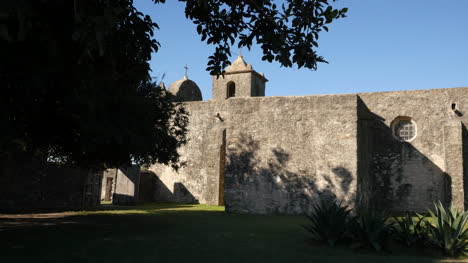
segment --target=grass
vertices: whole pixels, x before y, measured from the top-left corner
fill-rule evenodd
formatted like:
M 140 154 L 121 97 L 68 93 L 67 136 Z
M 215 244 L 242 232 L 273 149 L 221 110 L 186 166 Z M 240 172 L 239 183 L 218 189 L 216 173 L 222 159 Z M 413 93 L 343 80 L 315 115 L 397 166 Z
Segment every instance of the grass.
M 330 248 L 311 245 L 308 241 L 308 233 L 299 226 L 306 223 L 306 218 L 298 216 L 272 216 L 225 214 L 223 207 L 196 205 L 151 204 L 135 207 L 113 207 L 105 204 L 102 209 L 95 211 L 69 212 L 65 218 L 53 219 L 16 219 L 0 218 L 0 258 L 5 262 L 153 262 L 218 262 L 315 262 L 340 263 L 347 262 L 372 263 L 377 262 L 381 263 L 404 262 L 410 263 L 463 262 L 461 261 L 447 261 L 426 255 L 420 251 L 400 249 L 391 254 L 376 254 L 368 252 L 356 252 L 346 248 Z

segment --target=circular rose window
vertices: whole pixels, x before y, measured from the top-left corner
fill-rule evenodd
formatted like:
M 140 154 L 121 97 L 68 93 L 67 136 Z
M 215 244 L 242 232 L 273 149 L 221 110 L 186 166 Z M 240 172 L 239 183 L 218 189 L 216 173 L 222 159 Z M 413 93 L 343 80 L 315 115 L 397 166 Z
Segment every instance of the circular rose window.
M 404 142 L 409 142 L 415 139 L 415 138 L 417 134 L 417 129 L 416 124 L 412 118 L 408 117 L 397 117 L 392 123 L 392 128 L 393 136 L 398 140 Z

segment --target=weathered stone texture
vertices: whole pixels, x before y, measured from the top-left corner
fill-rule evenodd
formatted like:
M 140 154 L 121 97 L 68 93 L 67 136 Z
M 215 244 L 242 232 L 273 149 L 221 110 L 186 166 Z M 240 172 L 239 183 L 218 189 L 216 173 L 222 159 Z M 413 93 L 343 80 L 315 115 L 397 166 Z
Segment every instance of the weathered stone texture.
M 256 72 L 251 65 L 245 62 L 242 56 L 238 56 L 236 60 L 227 68 L 225 74 L 220 76 L 213 76 L 212 98 L 215 100 L 225 100 L 227 97 L 227 87 L 229 83 L 235 83 L 235 97 L 241 98 L 265 96 L 265 83 L 268 81 L 263 74 Z
M 253 80 L 253 75 L 250 73 L 242 73 L 240 74 L 231 74 L 223 76 L 213 76 L 213 82 L 212 95 L 213 99 L 224 100 L 227 98 L 227 84 L 231 81 L 235 83 L 236 91 L 236 97 L 251 97 L 251 84 Z
M 276 97 L 246 99 L 240 98 L 232 98 L 226 101 L 209 101 L 201 103 L 185 103 L 187 110 L 191 113 L 189 130 L 190 142 L 180 151 L 187 164 L 177 174 L 168 167 L 157 165 L 151 168 L 168 190 L 169 195 L 174 193 L 173 184 L 180 183 L 201 203 L 216 204 L 220 202 L 219 192 L 222 158 L 223 132 L 226 131 L 225 197 L 226 210 L 230 212 L 271 213 L 300 213 L 308 211 L 317 201 L 317 197 L 337 197 L 352 205 L 355 201 L 357 162 L 356 157 L 357 147 L 355 138 L 356 128 L 356 97 L 352 95 L 338 95 L 334 96 Z
M 115 191 L 115 184 L 117 172 L 117 169 L 105 169 L 103 173 L 102 185 L 101 190 L 101 200 L 104 201 L 112 201 L 112 196 Z
M 176 81 L 170 85 L 169 90 L 169 92 L 175 96 L 174 99 L 176 101 L 202 101 L 202 95 L 200 90 L 196 83 L 188 78 L 186 75 L 183 79 Z
M 140 167 L 135 165 L 130 167 L 122 167 L 118 168 L 116 173 L 115 188 L 113 195 L 112 202 L 113 204 L 122 205 L 132 205 L 137 203 L 139 194 L 140 176 Z
M 388 209 L 422 211 L 431 206 L 434 201 L 440 200 L 446 203 L 456 201 L 458 205 L 464 197 L 460 188 L 463 184 L 463 177 L 459 168 L 464 166 L 461 158 L 461 146 L 466 138 L 462 140 L 460 122 L 467 123 L 468 107 L 468 88 L 455 88 L 451 89 L 406 91 L 357 94 L 360 100 L 359 119 L 362 127 L 366 127 L 367 131 L 359 131 L 366 134 L 362 140 L 368 142 L 359 144 L 360 151 L 362 156 L 367 156 L 361 162 L 368 162 L 368 169 L 363 169 L 363 175 L 366 179 L 364 189 L 374 202 L 371 206 Z M 417 136 L 412 142 L 400 142 L 392 136 L 391 122 L 399 116 L 410 116 L 417 124 Z M 452 109 L 452 103 L 456 103 L 463 116 L 458 116 Z M 451 156 L 459 158 L 457 162 Z
M 219 205 L 219 199 L 218 194 L 219 190 L 219 149 L 222 142 L 222 126 L 215 119 L 215 114 L 210 103 L 192 102 L 185 104 L 191 115 L 189 127 L 190 131 L 188 135 L 189 142 L 179 150 L 182 156 L 181 161 L 188 163 L 177 172 L 170 167 L 162 165 L 154 165 L 149 170 L 156 174 L 159 180 L 156 182 L 155 201 L 189 203 L 201 203 L 213 205 Z
M 188 163 L 177 173 L 167 166 L 155 165 L 149 169 L 157 178 L 154 200 L 212 204 L 225 204 L 227 212 L 254 213 L 302 213 L 310 211 L 311 206 L 323 198 L 337 198 L 352 206 L 368 207 L 391 210 L 404 210 L 423 211 L 435 201 L 454 202 L 458 207 L 463 208 L 463 201 L 468 202 L 464 192 L 467 188 L 467 158 L 468 88 L 317 96 L 214 99 L 210 101 L 185 103 L 186 109 L 190 112 L 189 143 L 180 150 L 182 160 Z M 417 126 L 417 136 L 410 142 L 401 142 L 393 137 L 391 123 L 396 117 L 411 117 Z
M 457 121 L 453 121 L 444 126 L 444 131 L 445 165 L 446 169 L 445 173 L 449 180 L 450 189 L 447 189 L 451 203 L 456 207 L 460 209 L 464 209 L 464 205 L 463 162 L 463 155 L 462 134 L 461 123 Z
M 262 213 L 306 213 L 322 198 L 337 198 L 352 206 L 356 205 L 357 163 L 356 157 L 357 147 L 355 136 L 357 127 L 356 98 L 351 95 L 336 95 L 331 96 L 278 97 L 233 101 L 226 104 L 227 112 L 220 115 L 232 113 L 225 118 L 233 121 L 227 121 L 227 158 L 225 186 L 226 211 L 231 212 Z

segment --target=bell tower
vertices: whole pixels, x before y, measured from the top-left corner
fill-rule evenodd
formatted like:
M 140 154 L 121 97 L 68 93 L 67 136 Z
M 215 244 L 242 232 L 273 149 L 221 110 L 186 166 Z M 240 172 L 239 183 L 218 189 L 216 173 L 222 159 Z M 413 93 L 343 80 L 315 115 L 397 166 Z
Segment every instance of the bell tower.
M 259 73 L 252 69 L 251 64 L 247 64 L 240 54 L 235 61 L 226 69 L 224 76 L 220 75 L 219 77 L 213 76 L 212 98 L 216 100 L 222 100 L 239 97 L 243 98 L 248 97 L 256 97 L 265 96 L 265 85 L 268 80 L 265 77 L 263 73 Z

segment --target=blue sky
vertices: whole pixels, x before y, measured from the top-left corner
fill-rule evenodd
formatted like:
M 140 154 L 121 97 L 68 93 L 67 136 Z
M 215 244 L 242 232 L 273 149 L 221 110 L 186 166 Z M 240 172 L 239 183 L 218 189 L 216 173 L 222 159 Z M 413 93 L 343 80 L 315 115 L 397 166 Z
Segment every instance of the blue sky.
M 348 17 L 338 20 L 331 24 L 329 32 L 323 32 L 320 36 L 318 53 L 327 59 L 330 64 L 320 64 L 317 72 L 307 69 L 285 68 L 274 62 L 270 63 L 261 60 L 262 53 L 258 47 L 242 51 L 244 58 L 257 72 L 264 72 L 269 81 L 267 85 L 266 96 L 279 96 L 347 93 L 459 87 L 468 86 L 468 0 L 338 0 L 334 5 L 338 7 L 349 7 Z M 166 4 L 155 5 L 151 0 L 135 0 L 135 7 L 159 24 L 160 30 L 155 30 L 155 37 L 161 44 L 159 51 L 153 55 L 151 62 L 152 76 L 160 78 L 164 75 L 166 86 L 183 77 L 185 64 L 189 67 L 188 76 L 198 84 L 205 100 L 211 98 L 211 77 L 205 69 L 208 58 L 215 48 L 201 41 L 195 26 L 184 15 L 184 3 L 173 0 L 167 0 Z M 233 61 L 238 54 L 238 50 L 234 48 Z

